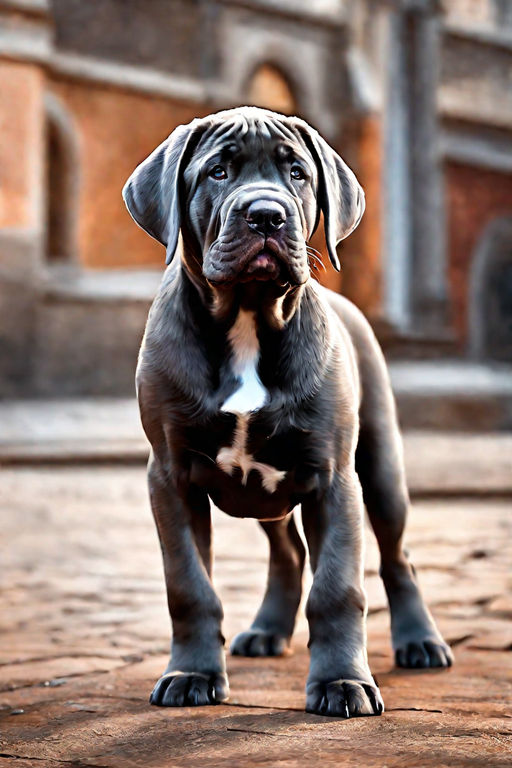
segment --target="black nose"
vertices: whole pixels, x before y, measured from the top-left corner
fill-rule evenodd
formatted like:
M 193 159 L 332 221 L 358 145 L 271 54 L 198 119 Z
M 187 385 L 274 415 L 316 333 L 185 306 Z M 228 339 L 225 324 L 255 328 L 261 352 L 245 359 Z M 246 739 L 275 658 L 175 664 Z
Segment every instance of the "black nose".
M 286 218 L 286 213 L 284 208 L 278 202 L 269 200 L 257 200 L 250 203 L 245 215 L 245 218 L 250 229 L 263 235 L 268 235 L 278 230 L 285 224 Z

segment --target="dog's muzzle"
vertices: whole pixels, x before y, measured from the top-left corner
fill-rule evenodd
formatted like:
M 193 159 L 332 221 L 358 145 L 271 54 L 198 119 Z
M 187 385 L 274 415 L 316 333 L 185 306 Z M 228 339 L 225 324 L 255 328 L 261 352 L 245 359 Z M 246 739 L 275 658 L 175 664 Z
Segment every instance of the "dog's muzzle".
M 272 281 L 282 284 L 299 285 L 306 281 L 309 273 L 306 249 L 298 207 L 292 197 L 278 187 L 265 187 L 251 184 L 231 195 L 223 203 L 219 214 L 220 231 L 204 256 L 203 273 L 210 283 L 219 286 L 252 281 Z

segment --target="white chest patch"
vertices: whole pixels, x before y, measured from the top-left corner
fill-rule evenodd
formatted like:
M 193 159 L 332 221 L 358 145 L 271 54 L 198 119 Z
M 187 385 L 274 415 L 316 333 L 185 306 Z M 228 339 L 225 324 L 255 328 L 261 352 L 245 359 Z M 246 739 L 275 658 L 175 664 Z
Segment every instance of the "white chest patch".
M 258 377 L 257 368 L 260 353 L 255 321 L 254 313 L 241 310 L 228 336 L 232 351 L 232 367 L 234 374 L 242 380 L 241 386 L 223 404 L 220 410 L 236 414 L 237 422 L 232 447 L 222 447 L 217 456 L 216 462 L 223 471 L 232 476 L 235 467 L 241 468 L 242 474 L 241 482 L 245 486 L 250 470 L 259 471 L 264 489 L 273 494 L 286 473 L 262 462 L 254 461 L 252 455 L 247 453 L 246 447 L 250 413 L 260 409 L 265 404 L 268 394 Z
M 242 385 L 223 404 L 221 410 L 237 414 L 245 414 L 260 409 L 264 404 L 267 397 L 267 392 L 260 381 L 257 371 L 260 351 L 255 322 L 254 313 L 240 310 L 237 318 L 228 335 L 232 351 L 232 360 L 231 365 L 234 374 L 242 380 Z

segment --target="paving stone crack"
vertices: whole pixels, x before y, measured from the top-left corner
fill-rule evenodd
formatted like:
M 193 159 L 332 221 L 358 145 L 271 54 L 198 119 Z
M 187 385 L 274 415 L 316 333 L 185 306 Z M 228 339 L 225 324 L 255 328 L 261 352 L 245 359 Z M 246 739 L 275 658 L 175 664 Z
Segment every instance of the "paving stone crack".
M 137 659 L 121 665 L 105 670 L 100 669 L 96 670 L 90 670 L 86 672 L 64 674 L 58 677 L 63 680 L 80 678 L 98 674 L 107 674 L 113 671 L 120 671 L 141 662 L 143 658 L 137 658 Z M 8 693 L 38 687 L 45 687 L 45 681 L 40 681 L 32 683 L 16 686 L 10 686 L 8 685 L 0 689 L 0 693 Z
M 75 768 L 111 768 L 104 764 L 97 764 L 83 761 L 79 759 L 75 760 L 71 760 L 59 758 L 54 758 L 49 756 L 41 757 L 21 755 L 10 753 L 0 753 L 0 759 L 17 759 L 29 761 L 35 761 L 50 762 L 58 764 L 63 764 L 75 766 Z
M 68 658 L 74 659 L 87 658 L 99 658 L 109 660 L 118 660 L 124 658 L 121 656 L 112 655 L 101 653 L 75 653 L 71 652 L 69 653 L 57 654 L 53 655 L 34 657 L 23 659 L 17 659 L 9 661 L 0 662 L 0 667 L 7 667 L 11 666 L 50 661 Z
M 37 681 L 37 682 L 16 686 L 8 686 L 0 689 L 0 693 L 7 693 L 39 687 L 45 687 L 45 681 Z M 74 673 L 62 675 L 59 679 L 63 680 L 74 679 L 96 674 L 107 674 L 112 670 L 92 670 L 84 673 Z M 121 668 L 119 667 L 115 669 Z
M 283 735 L 290 736 L 290 734 L 282 734 L 266 731 L 231 727 L 227 727 L 226 730 L 232 732 L 240 732 L 254 734 L 262 735 L 277 736 Z
M 452 647 L 455 647 L 465 642 L 474 638 L 476 636 L 473 634 L 466 634 L 461 636 L 453 638 L 447 639 L 448 644 Z
M 261 705 L 246 703 L 242 703 L 233 701 L 223 703 L 226 706 L 251 709 L 257 709 L 304 713 L 305 709 L 301 708 Z M 443 711 L 439 709 L 433 709 L 414 707 L 396 707 L 392 708 L 386 708 L 386 713 L 401 711 L 437 713 L 442 714 Z
M 512 651 L 512 643 L 499 647 L 482 644 L 472 644 L 468 647 L 472 650 L 490 652 L 497 653 L 504 652 L 508 652 Z
M 438 713 L 442 715 L 443 711 L 438 709 L 433 709 L 414 707 L 395 707 L 393 708 L 388 708 L 384 711 L 387 713 L 399 711 L 413 712 L 417 712 Z
M 275 710 L 276 711 L 302 712 L 306 711 L 302 708 L 284 707 L 276 706 L 242 703 L 234 701 L 224 702 L 224 705 L 230 707 L 234 707 L 252 709 Z

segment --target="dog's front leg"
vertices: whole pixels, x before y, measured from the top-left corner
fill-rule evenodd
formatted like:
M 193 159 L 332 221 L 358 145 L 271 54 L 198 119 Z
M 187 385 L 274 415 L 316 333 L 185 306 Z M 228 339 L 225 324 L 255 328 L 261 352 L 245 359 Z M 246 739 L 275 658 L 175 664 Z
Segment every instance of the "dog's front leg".
M 221 631 L 222 607 L 210 581 L 210 513 L 208 496 L 199 489 L 192 487 L 184 499 L 178 495 L 168 474 L 154 457 L 150 461 L 148 476 L 152 510 L 158 530 L 162 551 L 169 608 L 173 630 L 170 661 L 164 674 L 155 685 L 150 698 L 152 704 L 163 706 L 188 706 L 220 703 L 228 698 L 229 690 L 225 667 L 224 640 Z
M 366 596 L 363 585 L 363 506 L 361 489 L 355 471 L 346 470 L 342 473 L 336 473 L 332 483 L 321 500 L 308 501 L 302 505 L 304 527 L 308 543 L 314 576 L 313 583 L 306 607 L 310 630 L 309 646 L 311 655 L 310 670 L 306 690 L 306 710 L 316 714 L 346 717 L 379 714 L 384 710 L 382 698 L 369 669 L 366 648 Z

